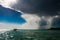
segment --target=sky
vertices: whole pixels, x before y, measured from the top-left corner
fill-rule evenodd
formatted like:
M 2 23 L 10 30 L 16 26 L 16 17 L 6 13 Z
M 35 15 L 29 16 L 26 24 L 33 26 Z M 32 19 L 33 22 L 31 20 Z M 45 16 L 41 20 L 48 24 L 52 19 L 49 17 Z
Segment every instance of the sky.
M 2 15 L 3 15 L 1 18 L 3 17 L 3 19 L 0 19 L 0 20 L 8 21 L 8 23 L 7 22 L 0 22 L 0 25 L 1 27 L 0 28 L 4 29 L 4 26 L 6 29 L 14 29 L 14 28 L 17 28 L 17 29 L 50 29 L 51 27 L 58 28 L 60 27 L 60 21 L 59 20 L 60 20 L 60 1 L 59 0 L 13 0 L 13 1 L 12 0 L 3 0 L 4 1 L 0 0 L 0 5 L 2 5 L 3 8 L 6 8 L 2 10 L 3 14 L 0 13 Z M 4 12 L 8 11 L 8 14 Z M 24 21 L 22 22 L 23 24 L 21 24 L 21 21 Z M 12 10 L 13 12 L 10 11 Z M 58 19 L 56 20 L 56 19 Z M 14 22 L 12 23 L 12 22 Z M 9 24 L 7 25 L 7 24 Z M 52 25 L 52 24 L 54 24 Z M 57 25 L 57 24 L 59 24 Z M 55 27 L 55 26 L 57 26 Z M 1 9 L 1 8 L 0 8 Z M 5 11 L 4 10 L 5 10 Z M 4 16 L 4 17 L 3 16 Z M 14 19 L 15 18 L 15 19 Z M 9 19 L 9 20 L 8 19 Z M 10 19 L 11 19 L 11 20 Z M 17 21 L 18 20 L 18 21 Z M 55 21 L 54 21 L 55 20 Z M 57 21 L 58 21 L 58 22 Z M 56 25 L 55 24 L 56 24 Z M 57 27 L 58 26 L 58 27 Z
M 19 24 L 22 24 L 26 21 L 21 17 L 22 13 L 16 11 L 8 8 L 4 8 L 4 7 L 0 5 L 0 11 L 1 9 L 0 14 L 0 22 L 6 22 Z
M 42 15 L 47 15 L 51 16 L 56 15 L 60 15 L 60 14 L 57 13 L 57 11 L 60 11 L 60 0 L 20 0 L 16 1 L 19 2 L 12 6 L 12 7 L 22 11 L 25 12 L 32 13 L 36 13 L 41 16 Z

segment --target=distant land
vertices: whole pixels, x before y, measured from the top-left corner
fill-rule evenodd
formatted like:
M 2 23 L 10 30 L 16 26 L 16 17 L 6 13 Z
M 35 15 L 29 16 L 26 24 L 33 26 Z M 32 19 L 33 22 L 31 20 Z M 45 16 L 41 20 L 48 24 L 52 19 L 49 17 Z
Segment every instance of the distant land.
M 51 28 L 48 30 L 60 30 L 60 28 Z

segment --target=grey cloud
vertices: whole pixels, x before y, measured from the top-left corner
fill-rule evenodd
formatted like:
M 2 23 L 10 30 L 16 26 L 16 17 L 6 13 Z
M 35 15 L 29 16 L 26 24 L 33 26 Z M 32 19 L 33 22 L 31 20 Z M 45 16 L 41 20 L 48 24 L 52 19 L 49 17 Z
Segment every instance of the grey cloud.
M 14 5 L 11 7 L 22 11 L 27 13 L 31 13 L 32 15 L 32 13 L 42 15 L 47 15 L 51 16 L 56 15 L 60 15 L 60 14 L 57 13 L 57 11 L 60 11 L 60 0 L 19 0 L 16 2 L 18 3 Z
M 18 4 L 16 4 L 11 7 L 22 11 L 23 12 L 27 13 L 28 14 L 35 14 L 39 16 L 48 16 L 46 17 L 51 16 L 53 16 L 51 17 L 58 15 L 60 16 L 60 0 L 20 0 L 16 3 Z M 53 20 L 54 22 L 54 19 Z M 50 25 L 50 24 L 49 23 L 49 25 Z M 40 28 L 41 28 L 41 27 L 40 26 Z M 43 26 L 43 28 L 44 28 L 44 27 Z

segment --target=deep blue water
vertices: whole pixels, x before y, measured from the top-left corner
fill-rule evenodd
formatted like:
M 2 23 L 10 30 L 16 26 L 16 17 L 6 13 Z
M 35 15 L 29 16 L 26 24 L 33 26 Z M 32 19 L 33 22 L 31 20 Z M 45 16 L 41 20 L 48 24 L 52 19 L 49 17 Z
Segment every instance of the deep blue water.
M 8 8 L 2 7 L 0 4 L 0 22 L 4 22 L 13 23 L 22 24 L 26 22 L 26 20 L 21 17 L 22 13 L 16 11 Z

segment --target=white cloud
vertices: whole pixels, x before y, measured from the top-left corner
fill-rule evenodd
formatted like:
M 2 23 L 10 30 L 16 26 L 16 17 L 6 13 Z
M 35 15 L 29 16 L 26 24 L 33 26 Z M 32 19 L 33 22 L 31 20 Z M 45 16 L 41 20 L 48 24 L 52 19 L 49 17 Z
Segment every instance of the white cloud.
M 26 23 L 21 25 L 22 24 L 16 24 L 3 22 L 0 22 L 0 29 L 17 29 L 15 28 L 20 29 L 38 29 L 39 27 L 39 25 L 40 17 L 39 17 L 36 15 L 29 14 L 25 14 L 21 16 L 27 21 Z
M 2 5 L 2 6 L 10 8 L 12 5 L 16 4 L 18 0 L 0 0 L 0 5 Z
M 23 17 L 27 22 L 24 24 L 23 25 L 19 25 L 20 24 L 4 23 L 4 22 L 0 22 L 0 29 L 14 29 L 14 28 L 17 28 L 17 29 L 38 29 L 40 26 L 39 26 L 39 21 L 41 21 L 41 18 L 38 15 L 35 15 L 35 14 L 28 14 L 28 13 L 26 13 L 21 16 Z M 11 8 L 11 6 L 17 3 L 17 0 L 0 0 L 0 5 L 1 5 L 7 8 L 13 9 Z M 48 27 L 48 25 L 50 26 L 50 23 L 49 22 L 50 22 L 50 18 L 47 19 L 45 20 L 48 20 L 48 25 L 45 28 L 50 28 L 50 27 Z M 21 12 L 21 11 L 20 11 Z M 45 19 L 45 18 L 44 19 Z M 49 19 L 49 20 L 48 19 Z
M 21 16 L 27 21 L 24 25 L 23 23 L 22 27 L 24 29 L 39 29 L 39 21 L 41 20 L 40 17 L 34 14 L 25 14 Z
M 26 23 L 21 25 L 22 24 L 16 24 L 3 22 L 0 22 L 0 29 L 40 29 L 38 28 L 42 29 L 39 22 L 41 21 L 41 17 L 38 16 L 34 14 L 25 14 L 27 13 L 23 14 L 22 16 L 27 22 Z M 43 29 L 47 29 L 51 28 L 51 24 L 52 18 L 50 17 L 46 18 L 46 17 L 43 19 L 47 21 L 47 25 L 43 27 L 45 28 Z

